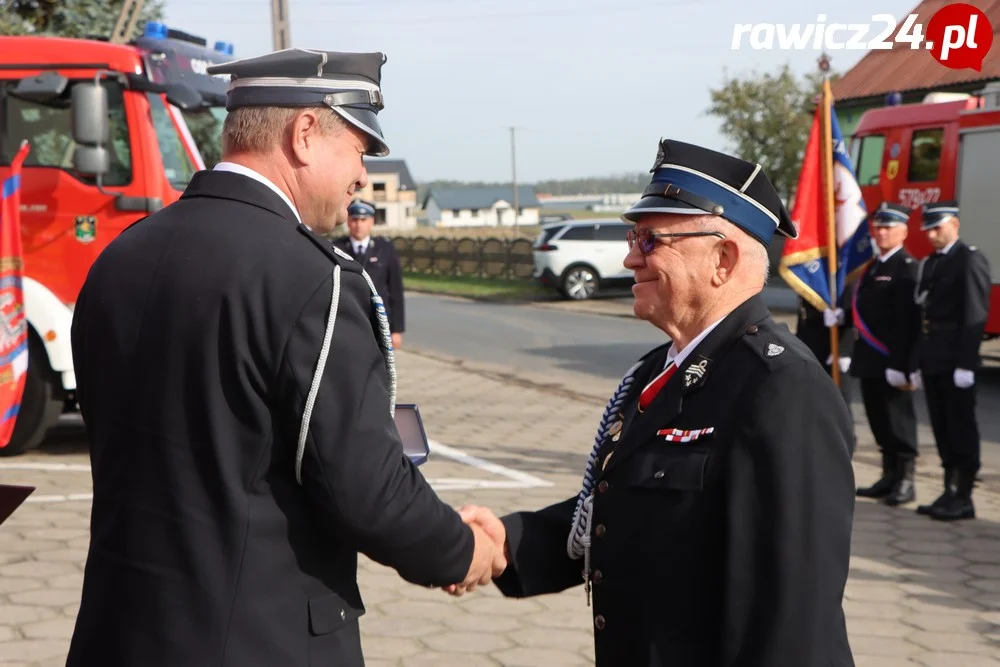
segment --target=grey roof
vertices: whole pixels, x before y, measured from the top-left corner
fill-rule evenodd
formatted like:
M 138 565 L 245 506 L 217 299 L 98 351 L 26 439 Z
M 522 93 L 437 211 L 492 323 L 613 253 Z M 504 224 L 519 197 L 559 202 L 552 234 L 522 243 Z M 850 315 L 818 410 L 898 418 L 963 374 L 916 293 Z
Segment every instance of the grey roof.
M 405 190 L 411 190 L 415 191 L 417 187 L 410 173 L 405 160 L 395 159 L 376 159 L 366 158 L 364 160 L 366 167 L 370 173 L 394 173 L 399 175 L 400 187 Z
M 509 186 L 496 186 L 492 187 L 431 188 L 428 192 L 421 207 L 426 208 L 427 203 L 432 197 L 439 208 L 455 210 L 468 209 L 486 209 L 491 207 L 498 201 L 503 200 L 513 205 L 513 188 Z M 539 207 L 540 203 L 537 197 L 533 186 L 529 185 L 518 186 L 518 207 Z

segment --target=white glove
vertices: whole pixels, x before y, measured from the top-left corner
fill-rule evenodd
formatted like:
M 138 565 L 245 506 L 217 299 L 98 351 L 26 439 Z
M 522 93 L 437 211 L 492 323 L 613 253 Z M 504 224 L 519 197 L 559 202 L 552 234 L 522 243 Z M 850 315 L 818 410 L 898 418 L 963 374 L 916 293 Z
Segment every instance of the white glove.
M 823 314 L 824 322 L 825 326 L 829 328 L 834 327 L 832 326 L 843 324 L 844 318 L 844 312 L 842 308 L 837 308 L 836 310 L 826 309 Z
M 907 378 L 905 373 L 894 369 L 886 369 L 885 374 L 886 381 L 890 386 L 897 387 L 901 387 L 907 384 Z
M 962 389 L 972 387 L 975 381 L 974 372 L 970 370 L 960 369 L 955 369 L 953 376 L 953 380 L 956 387 Z
M 922 378 L 921 371 L 918 370 L 913 372 L 909 376 L 910 384 L 916 389 L 922 388 Z
M 851 363 L 851 357 L 839 357 L 839 364 L 841 373 L 845 373 L 846 374 L 849 370 Z

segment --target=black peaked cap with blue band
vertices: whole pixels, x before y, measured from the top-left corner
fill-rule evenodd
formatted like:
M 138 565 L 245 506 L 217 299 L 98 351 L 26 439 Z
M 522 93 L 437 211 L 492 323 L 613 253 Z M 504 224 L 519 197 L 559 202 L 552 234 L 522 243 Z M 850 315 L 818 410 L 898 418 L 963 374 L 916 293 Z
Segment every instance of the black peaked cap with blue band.
M 872 215 L 872 223 L 876 226 L 886 226 L 903 225 L 907 224 L 912 210 L 901 204 L 883 201 Z
M 328 107 L 371 138 L 368 155 L 385 156 L 390 153 L 376 115 L 385 107 L 381 91 L 381 69 L 387 58 L 381 53 L 349 53 L 291 48 L 252 58 L 232 61 L 208 67 L 210 75 L 228 75 L 230 80 L 227 96 L 227 110 L 248 106 L 300 107 Z
M 954 200 L 925 204 L 922 208 L 922 219 L 921 230 L 928 230 L 943 224 L 959 214 L 958 202 Z
M 347 210 L 349 215 L 353 217 L 374 217 L 376 209 L 374 205 L 366 201 L 357 198 L 356 200 L 352 201 Z
M 777 192 L 760 165 L 702 147 L 682 142 L 661 139 L 655 163 L 650 171 L 653 175 L 640 200 L 622 215 L 623 221 L 635 223 L 642 214 L 657 213 L 692 215 L 718 215 L 738 226 L 767 247 L 775 231 L 789 238 L 797 238 L 798 233 Z

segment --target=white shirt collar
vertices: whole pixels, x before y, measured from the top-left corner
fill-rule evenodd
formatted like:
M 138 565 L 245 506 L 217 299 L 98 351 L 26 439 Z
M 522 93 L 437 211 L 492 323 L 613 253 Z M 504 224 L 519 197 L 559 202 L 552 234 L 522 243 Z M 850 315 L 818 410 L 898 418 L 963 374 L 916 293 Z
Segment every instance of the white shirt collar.
M 299 213 L 289 197 L 272 182 L 258 172 L 243 165 L 231 162 L 222 161 L 216 164 L 213 170 L 237 173 L 253 179 L 265 185 L 281 197 L 294 213 L 298 221 L 303 224 Z
M 943 255 L 946 255 L 952 248 L 957 242 L 958 238 L 937 252 Z
M 353 248 L 357 249 L 359 246 L 364 249 L 367 249 L 368 245 L 370 244 L 371 238 L 370 236 L 366 236 L 363 240 L 355 240 L 352 236 L 350 239 Z
M 683 350 L 677 350 L 676 345 L 672 344 L 667 354 L 666 365 L 672 361 L 679 368 L 690 354 L 725 318 L 725 316 L 710 325 L 684 347 Z
M 903 246 L 901 245 L 879 256 L 879 262 L 885 262 L 900 250 Z

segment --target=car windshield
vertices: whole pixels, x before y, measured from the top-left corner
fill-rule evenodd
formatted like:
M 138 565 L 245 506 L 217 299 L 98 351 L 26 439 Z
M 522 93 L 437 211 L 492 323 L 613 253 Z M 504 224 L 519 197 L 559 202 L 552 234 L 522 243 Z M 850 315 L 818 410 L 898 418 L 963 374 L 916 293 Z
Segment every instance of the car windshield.
M 197 167 L 186 149 L 184 141 L 161 94 L 153 93 L 146 93 L 150 104 L 152 118 L 161 155 L 165 175 L 170 185 L 179 190 L 183 190 L 190 181 L 196 171 Z
M 223 123 L 227 113 L 225 107 L 212 107 L 195 111 L 182 111 L 183 117 L 200 152 L 207 169 L 213 168 L 221 159 L 221 138 Z

